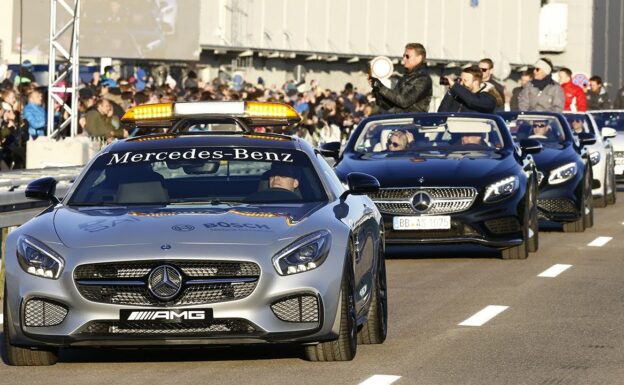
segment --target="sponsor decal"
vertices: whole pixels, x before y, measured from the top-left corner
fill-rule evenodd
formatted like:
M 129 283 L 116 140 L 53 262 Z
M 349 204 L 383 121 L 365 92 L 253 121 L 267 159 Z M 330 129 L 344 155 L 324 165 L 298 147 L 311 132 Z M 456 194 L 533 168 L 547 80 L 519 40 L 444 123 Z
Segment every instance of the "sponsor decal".
M 101 219 L 80 224 L 79 225 L 79 230 L 86 231 L 92 233 L 106 230 L 114 228 L 122 224 L 127 223 L 133 223 L 141 221 L 136 218 L 124 218 L 122 219 L 112 219 L 114 220 L 106 219 Z
M 225 150 L 220 149 L 216 150 L 200 148 L 192 148 L 185 151 L 173 150 L 168 150 L 156 152 L 134 152 L 130 151 L 110 154 L 110 159 L 107 164 L 107 166 L 138 163 L 143 162 L 186 160 L 240 160 L 263 161 L 294 163 L 293 153 L 242 148 L 233 148 Z
M 171 227 L 174 231 L 183 232 L 187 232 L 195 230 L 195 227 L 191 225 L 175 225 Z
M 232 222 L 228 222 L 220 221 L 222 222 L 210 223 L 206 223 L 202 225 L 209 230 L 220 231 L 272 231 L 271 227 L 264 224 L 244 223 Z

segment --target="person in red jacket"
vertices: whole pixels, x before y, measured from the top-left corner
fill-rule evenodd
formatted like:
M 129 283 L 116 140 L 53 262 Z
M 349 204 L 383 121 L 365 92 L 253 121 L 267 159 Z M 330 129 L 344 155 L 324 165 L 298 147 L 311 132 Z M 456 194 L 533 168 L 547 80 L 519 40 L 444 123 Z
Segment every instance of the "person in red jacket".
M 587 111 L 586 100 L 586 95 L 582 88 L 576 85 L 571 81 L 572 73 L 570 69 L 564 67 L 559 70 L 559 81 L 564 91 L 565 102 L 564 107 L 564 111 L 572 111 L 583 112 Z M 573 102 L 577 108 L 572 109 Z

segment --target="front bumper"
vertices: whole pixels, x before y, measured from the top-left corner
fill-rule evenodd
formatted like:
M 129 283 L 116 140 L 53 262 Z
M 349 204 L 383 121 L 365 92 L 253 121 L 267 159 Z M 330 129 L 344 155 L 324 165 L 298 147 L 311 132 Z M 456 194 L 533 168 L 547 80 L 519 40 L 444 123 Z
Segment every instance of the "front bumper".
M 523 242 L 522 233 L 523 211 L 524 203 L 522 191 L 518 191 L 513 197 L 495 204 L 485 204 L 478 199 L 468 210 L 458 213 L 449 214 L 451 218 L 451 228 L 447 230 L 394 230 L 393 225 L 393 217 L 406 215 L 382 214 L 384 218 L 385 239 L 387 244 L 477 244 L 499 248 L 507 248 L 519 245 Z
M 583 178 L 581 173 L 579 176 L 571 181 L 558 185 L 548 185 L 546 180 L 542 182 L 542 186 L 539 191 L 538 200 L 538 214 L 541 219 L 557 222 L 572 222 L 581 218 L 584 205 L 582 198 L 582 187 Z
M 262 272 L 252 293 L 244 298 L 227 302 L 174 306 L 164 303 L 147 306 L 123 305 L 89 301 L 80 293 L 73 275 L 73 268 L 67 269 L 57 281 L 32 276 L 11 265 L 7 270 L 8 299 L 5 320 L 9 327 L 11 344 L 30 347 L 45 346 L 139 346 L 274 343 L 280 342 L 313 343 L 337 338 L 336 323 L 341 276 L 334 272 L 343 270 L 344 258 L 343 254 L 338 260 L 329 258 L 320 266 L 314 270 L 290 276 L 279 276 L 269 262 L 261 267 Z M 195 320 L 182 323 L 160 321 L 120 321 L 120 310 L 154 311 L 159 310 L 195 310 L 209 309 L 212 316 L 205 320 Z M 32 326 L 33 314 L 29 311 L 27 323 L 26 306 L 31 301 L 44 301 L 64 307 L 67 311 L 61 322 L 53 326 Z M 303 301 L 291 300 L 307 297 L 307 322 L 289 321 L 289 312 L 301 310 Z M 175 265 L 176 260 L 167 260 L 166 263 Z

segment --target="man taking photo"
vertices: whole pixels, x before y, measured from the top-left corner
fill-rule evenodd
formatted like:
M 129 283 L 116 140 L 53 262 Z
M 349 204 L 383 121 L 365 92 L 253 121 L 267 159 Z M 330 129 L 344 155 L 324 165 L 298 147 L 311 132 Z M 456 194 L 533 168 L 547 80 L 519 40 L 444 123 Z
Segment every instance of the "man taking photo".
M 406 73 L 398 82 L 395 88 L 391 89 L 383 85 L 379 79 L 375 78 L 370 78 L 370 83 L 373 89 L 373 93 L 380 108 L 390 113 L 413 112 L 428 112 L 430 103 L 432 96 L 432 81 L 425 62 L 426 58 L 426 51 L 423 45 L 418 43 L 409 43 L 405 47 L 402 63 L 405 69 Z
M 449 76 L 446 77 L 451 85 L 444 97 L 438 109 L 438 112 L 469 112 L 492 113 L 496 110 L 496 99 L 487 89 L 486 85 L 482 81 L 482 70 L 477 66 L 471 66 L 463 69 L 458 82 L 456 82 Z

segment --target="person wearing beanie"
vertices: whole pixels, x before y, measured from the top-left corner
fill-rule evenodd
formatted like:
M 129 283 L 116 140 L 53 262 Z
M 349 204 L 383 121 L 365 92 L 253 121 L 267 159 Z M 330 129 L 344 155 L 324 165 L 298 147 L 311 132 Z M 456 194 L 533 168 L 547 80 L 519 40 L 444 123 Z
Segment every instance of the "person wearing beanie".
M 551 74 L 553 70 L 553 65 L 548 59 L 542 58 L 535 63 L 534 70 L 534 79 L 525 86 L 520 93 L 519 97 L 518 106 L 521 111 L 538 111 L 563 112 L 565 101 L 564 91 L 561 86 L 552 79 Z

